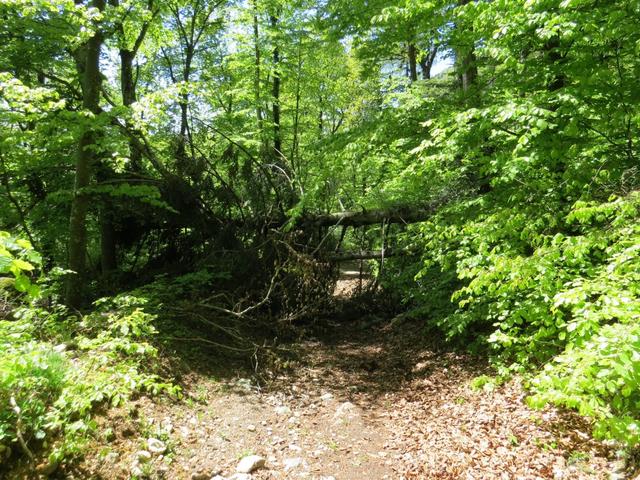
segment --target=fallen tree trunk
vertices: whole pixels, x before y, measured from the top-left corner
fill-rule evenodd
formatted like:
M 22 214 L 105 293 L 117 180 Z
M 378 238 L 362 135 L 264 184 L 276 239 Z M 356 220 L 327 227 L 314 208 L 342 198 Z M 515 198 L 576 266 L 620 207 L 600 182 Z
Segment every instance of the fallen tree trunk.
M 327 227 L 336 225 L 357 227 L 382 223 L 383 221 L 387 223 L 408 224 L 424 221 L 430 218 L 435 212 L 440 205 L 440 203 L 425 207 L 409 207 L 405 206 L 386 209 L 354 211 L 346 211 L 327 214 L 323 214 L 302 219 L 298 224 L 299 227 Z
M 408 224 L 417 223 L 429 220 L 439 209 L 460 196 L 448 193 L 436 198 L 427 204 L 419 205 L 403 205 L 381 209 L 350 211 L 318 214 L 306 213 L 296 218 L 273 217 L 269 218 L 257 217 L 240 220 L 231 221 L 240 228 L 250 228 L 264 230 L 270 229 L 301 230 L 334 226 L 357 227 L 380 224 L 384 221 L 387 224 Z
M 363 210 L 359 212 L 343 212 L 331 213 L 303 219 L 299 226 L 306 227 L 310 226 L 317 227 L 329 227 L 333 225 L 342 225 L 346 227 L 361 227 L 367 225 L 373 225 L 384 222 L 389 223 L 415 223 L 424 221 L 433 215 L 435 208 L 422 208 L 399 207 L 383 210 Z
M 398 224 L 408 224 L 422 222 L 427 220 L 431 217 L 443 206 L 449 203 L 458 196 L 450 192 L 445 192 L 436 198 L 431 200 L 428 204 L 418 205 L 403 205 L 381 209 L 353 211 L 345 211 L 333 213 L 305 216 L 296 222 L 296 228 L 315 227 L 327 227 L 339 225 L 356 227 L 379 224 L 383 222 L 389 224 L 393 223 Z
M 417 255 L 419 253 L 415 250 L 408 250 L 386 249 L 384 251 L 384 256 L 382 250 L 373 250 L 351 251 L 339 252 L 331 253 L 323 257 L 323 259 L 329 262 L 335 263 L 358 260 L 368 260 L 393 257 Z

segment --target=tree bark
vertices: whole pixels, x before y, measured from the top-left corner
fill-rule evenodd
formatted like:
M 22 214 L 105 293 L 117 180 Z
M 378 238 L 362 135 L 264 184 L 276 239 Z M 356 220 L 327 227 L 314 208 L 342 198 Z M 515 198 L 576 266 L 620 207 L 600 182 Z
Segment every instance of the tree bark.
M 293 127 L 293 136 L 290 156 L 290 160 L 293 172 L 297 175 L 301 172 L 297 163 L 299 148 L 299 144 L 300 114 L 301 92 L 302 62 L 301 40 L 299 38 L 298 43 L 298 49 L 297 54 L 298 58 L 297 67 L 295 97 L 295 103 Z
M 260 47 L 259 28 L 258 15 L 257 2 L 254 0 L 253 5 L 254 10 L 253 21 L 254 51 L 255 60 L 254 88 L 256 117 L 257 121 L 258 133 L 262 140 L 263 124 L 263 117 L 261 103 L 261 58 Z
M 433 46 L 426 55 L 421 58 L 419 63 L 421 68 L 422 77 L 425 81 L 431 78 L 431 72 L 438 50 L 437 46 Z
M 148 9 L 152 14 L 152 19 L 143 23 L 140 31 L 132 47 L 128 47 L 126 43 L 126 35 L 123 23 L 119 23 L 118 27 L 120 38 L 121 46 L 119 50 L 120 62 L 120 85 L 122 101 L 123 106 L 130 107 L 137 101 L 136 82 L 134 63 L 135 58 L 146 36 L 151 21 L 158 14 L 158 10 L 154 6 L 154 0 L 148 0 Z M 141 170 L 142 153 L 130 139 L 129 144 L 129 152 L 132 171 L 137 172 Z M 111 0 L 114 6 L 119 6 L 119 0 Z M 127 121 L 126 124 L 128 128 L 132 128 L 131 122 Z
M 115 214 L 114 204 L 111 200 L 109 195 L 103 195 L 100 201 L 99 216 L 101 257 L 100 255 L 101 269 L 101 273 L 105 276 L 118 269 L 117 254 L 117 245 L 115 225 L 114 220 Z M 99 161 L 96 173 L 96 178 L 99 183 L 105 183 L 115 177 L 114 171 L 107 165 Z
M 31 243 L 35 248 L 39 248 L 28 226 L 25 213 L 18 201 L 13 194 L 9 179 L 10 179 L 10 173 L 5 165 L 1 153 L 0 155 L 0 163 L 3 167 L 3 172 L 0 178 L 0 182 L 5 188 L 6 194 L 9 200 L 13 205 L 18 216 L 21 228 Z
M 409 43 L 407 50 L 409 65 L 409 77 L 412 83 L 418 81 L 417 60 L 417 49 L 414 43 Z
M 566 83 L 566 76 L 561 68 L 558 68 L 563 61 L 563 57 L 560 51 L 560 38 L 556 35 L 547 41 L 544 46 L 544 55 L 546 60 L 551 67 L 556 69 L 558 71 L 553 76 L 547 87 L 549 91 L 556 91 L 564 87 Z
M 83 190 L 90 184 L 93 169 L 98 155 L 93 149 L 95 144 L 97 133 L 93 125 L 86 125 L 80 138 L 76 156 L 75 179 L 70 218 L 68 254 L 68 268 L 74 272 L 68 276 L 66 287 L 66 301 L 69 306 L 77 308 L 81 305 L 83 298 L 86 270 L 87 227 L 86 220 L 89 204 L 89 198 Z M 101 79 L 99 59 L 103 39 L 101 31 L 97 30 L 93 36 L 81 47 L 82 51 L 77 63 L 78 71 L 81 80 L 83 97 L 83 109 L 94 114 L 99 114 L 99 104 L 101 88 Z M 102 12 L 105 6 L 105 0 L 92 0 L 91 6 Z
M 187 168 L 187 160 L 186 147 L 189 135 L 188 114 L 189 95 L 187 91 L 179 95 L 180 121 L 180 132 L 178 138 L 178 145 L 176 150 L 177 164 L 180 173 L 184 174 Z M 185 44 L 185 61 L 182 78 L 184 84 L 184 88 L 188 88 L 188 84 L 191 74 L 191 68 L 194 52 L 194 46 L 190 43 Z
M 105 275 L 114 272 L 118 269 L 116 233 L 113 218 L 113 206 L 111 202 L 105 201 L 100 213 L 101 261 L 101 266 L 102 274 Z
M 478 76 L 477 59 L 475 53 L 475 47 L 472 41 L 471 44 L 462 48 L 457 52 L 459 64 L 460 79 L 463 92 L 468 92 L 476 85 Z M 471 0 L 459 0 L 458 5 L 461 6 L 468 4 Z M 467 27 L 471 30 L 472 27 Z
M 473 46 L 471 46 L 467 54 L 463 56 L 462 63 L 462 88 L 464 92 L 468 92 L 471 88 L 475 86 L 477 82 L 478 70 L 477 68 L 475 51 Z
M 127 49 L 120 49 L 119 53 L 121 64 L 121 90 L 122 102 L 124 106 L 129 107 L 135 103 L 137 99 L 133 64 L 135 56 L 135 52 Z M 142 154 L 133 142 L 129 140 L 129 150 L 131 170 L 138 173 L 141 169 Z M 131 122 L 127 121 L 127 126 L 131 129 Z
M 281 128 L 280 123 L 281 119 L 280 94 L 281 83 L 280 66 L 280 50 L 276 40 L 273 50 L 273 88 L 272 92 L 273 100 L 272 108 L 273 132 L 274 157 L 278 159 L 282 158 L 282 147 Z M 278 23 L 278 19 L 276 15 L 271 15 L 270 18 L 271 26 L 275 33 Z

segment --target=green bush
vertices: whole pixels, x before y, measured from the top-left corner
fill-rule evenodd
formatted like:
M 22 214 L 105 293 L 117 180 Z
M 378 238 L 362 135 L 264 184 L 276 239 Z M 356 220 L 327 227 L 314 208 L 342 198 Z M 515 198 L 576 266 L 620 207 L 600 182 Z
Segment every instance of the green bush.
M 42 446 L 50 453 L 50 460 L 56 462 L 81 451 L 84 442 L 96 427 L 91 416 L 97 405 L 106 404 L 113 406 L 121 405 L 134 395 L 142 392 L 179 394 L 178 388 L 156 376 L 149 366 L 157 355 L 157 351 L 150 342 L 156 332 L 153 326 L 155 316 L 145 313 L 133 297 L 118 297 L 108 301 L 102 301 L 99 309 L 81 319 L 64 319 L 32 307 L 19 311 L 17 320 L 0 322 L 0 444 L 16 450 L 25 449 L 20 444 L 20 436 L 29 445 Z M 64 325 L 75 324 L 76 330 L 66 344 L 54 345 L 51 340 L 42 340 L 42 333 L 60 332 L 60 325 L 49 325 L 59 321 Z
M 423 226 L 428 253 L 423 269 L 418 275 L 433 275 L 433 266 L 438 265 L 445 272 L 455 269 L 462 286 L 452 295 L 458 309 L 435 322 L 452 339 L 486 331 L 485 339 L 494 349 L 494 362 L 502 376 L 515 372 L 534 372 L 544 366 L 543 372 L 533 380 L 534 404 L 539 405 L 549 402 L 572 408 L 597 420 L 596 434 L 632 445 L 639 443 L 640 399 L 637 395 L 638 377 L 640 373 L 640 224 L 640 192 L 632 192 L 624 197 L 612 197 L 607 201 L 577 201 L 561 222 L 550 222 L 553 217 L 533 211 L 524 216 L 519 208 L 495 205 L 492 212 L 480 213 L 471 219 L 459 216 L 457 224 L 445 224 L 439 218 Z
M 47 421 L 46 416 L 50 407 L 59 396 L 65 385 L 65 378 L 67 367 L 65 359 L 59 354 L 50 350 L 46 345 L 32 341 L 19 345 L 12 344 L 8 349 L 6 325 L 0 325 L 0 333 L 3 337 L 0 344 L 0 406 L 0 444 L 16 443 L 19 434 L 27 438 L 44 439 Z
M 551 403 L 575 409 L 582 415 L 597 419 L 595 431 L 596 435 L 602 438 L 612 438 L 630 445 L 637 445 L 640 441 L 640 325 L 635 323 L 629 324 L 616 323 L 603 326 L 599 331 L 580 346 L 571 345 L 532 380 L 532 387 L 535 394 L 530 400 L 532 405 L 538 407 Z
M 179 389 L 153 373 L 152 360 L 157 357 L 157 350 L 151 343 L 156 333 L 154 325 L 156 317 L 144 311 L 145 298 L 124 295 L 98 301 L 93 312 L 80 318 L 69 314 L 64 307 L 56 306 L 44 309 L 32 301 L 40 292 L 28 276 L 40 259 L 28 243 L 3 233 L 0 238 L 0 273 L 11 273 L 24 297 L 22 307 L 15 309 L 12 320 L 0 321 L 0 451 L 21 451 L 30 456 L 37 448 L 47 452 L 52 463 L 81 452 L 84 443 L 96 428 L 92 416 L 97 405 L 120 405 L 140 392 L 179 394 Z

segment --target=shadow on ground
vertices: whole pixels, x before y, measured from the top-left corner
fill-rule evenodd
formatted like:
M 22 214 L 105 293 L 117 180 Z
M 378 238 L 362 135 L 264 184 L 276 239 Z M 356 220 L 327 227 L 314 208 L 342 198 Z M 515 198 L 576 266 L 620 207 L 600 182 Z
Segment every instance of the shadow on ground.
M 350 315 L 344 320 L 326 319 L 317 323 L 307 331 L 300 341 L 286 346 L 295 360 L 289 363 L 288 368 L 267 385 L 268 389 L 281 391 L 305 385 L 309 388 L 324 390 L 349 400 L 370 402 L 402 389 L 407 383 L 418 377 L 426 377 L 436 370 L 451 368 L 465 372 L 470 377 L 486 373 L 488 369 L 486 359 L 453 350 L 426 328 L 425 321 L 391 319 L 373 314 L 363 314 L 354 318 Z

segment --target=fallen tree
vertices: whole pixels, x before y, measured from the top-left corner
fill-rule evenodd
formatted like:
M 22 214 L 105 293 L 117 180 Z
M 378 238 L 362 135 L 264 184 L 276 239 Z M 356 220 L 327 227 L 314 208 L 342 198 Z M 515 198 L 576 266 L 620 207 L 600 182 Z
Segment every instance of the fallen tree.
M 384 249 L 386 250 L 372 250 L 350 251 L 331 253 L 322 258 L 325 260 L 334 263 L 359 260 L 369 260 L 393 257 L 417 255 L 418 251 L 412 250 Z
M 428 220 L 444 202 L 440 201 L 425 207 L 405 206 L 395 207 L 384 209 L 353 211 L 346 211 L 305 217 L 296 224 L 297 228 L 320 227 L 327 227 L 336 225 L 358 227 L 362 226 L 380 224 L 384 222 L 388 224 L 410 224 Z

